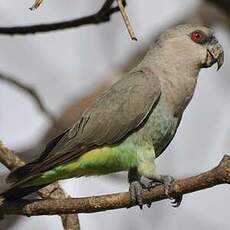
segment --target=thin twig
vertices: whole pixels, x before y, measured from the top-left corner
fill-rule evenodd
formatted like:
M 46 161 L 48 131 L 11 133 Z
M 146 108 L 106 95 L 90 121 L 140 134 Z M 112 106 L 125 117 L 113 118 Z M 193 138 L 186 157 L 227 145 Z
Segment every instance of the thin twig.
M 87 16 L 72 20 L 68 21 L 53 23 L 47 24 L 43 24 L 27 26 L 5 27 L 0 27 L 0 34 L 11 35 L 22 35 L 39 33 L 43 32 L 47 32 L 72 28 L 93 24 L 98 24 L 102 23 L 107 22 L 110 20 L 110 16 L 115 13 L 119 11 L 119 7 L 112 7 L 112 5 L 115 0 L 106 0 L 102 7 L 101 8 L 97 13 Z
M 126 12 L 125 8 L 123 4 L 124 0 L 117 0 L 118 5 L 120 10 L 120 12 L 122 16 L 127 29 L 132 40 L 138 41 L 137 40 L 137 38 L 134 31 L 129 19 L 129 18 Z
M 24 83 L 20 82 L 20 81 L 5 74 L 1 73 L 0 74 L 0 80 L 2 80 L 13 85 L 27 93 L 34 101 L 37 105 L 40 111 L 46 115 L 52 123 L 55 123 L 56 119 L 56 118 L 46 107 L 40 98 L 40 97 L 34 88 L 33 88 L 29 86 Z
M 120 193 L 105 195 L 81 198 L 73 198 L 54 200 L 49 199 L 45 200 L 38 199 L 28 200 L 21 200 L 3 203 L 0 207 L 0 215 L 24 215 L 28 216 L 43 215 L 49 215 L 81 213 L 92 213 L 109 210 L 124 208 L 129 208 L 136 205 L 132 203 L 129 192 Z M 175 196 L 189 193 L 209 188 L 221 184 L 230 184 L 230 156 L 225 155 L 221 161 L 218 166 L 210 170 L 199 175 L 175 181 L 170 188 L 170 195 Z M 143 200 L 145 204 L 150 204 L 153 202 L 165 199 L 168 197 L 165 194 L 164 186 L 158 186 L 149 190 L 145 190 L 143 194 Z
M 204 1 L 212 3 L 214 4 L 218 7 L 225 11 L 229 16 L 230 12 L 230 7 L 229 0 L 206 0 Z
M 33 4 L 29 9 L 31 10 L 35 10 L 42 4 L 43 0 L 35 0 Z
M 19 157 L 6 147 L 0 142 L 0 162 L 6 166 L 9 170 L 12 170 L 16 168 L 25 164 Z M 54 183 L 38 191 L 38 193 L 41 197 L 45 199 L 49 198 L 54 199 L 64 199 L 68 197 L 69 196 L 66 196 L 64 192 L 58 184 L 59 183 Z M 78 217 L 75 213 L 71 215 L 60 215 L 64 229 L 67 230 L 80 230 L 80 226 Z
M 19 157 L 6 147 L 4 146 L 2 142 L 0 142 L 0 163 L 1 163 L 6 166 L 9 170 L 13 170 L 18 167 L 23 166 L 25 164 Z

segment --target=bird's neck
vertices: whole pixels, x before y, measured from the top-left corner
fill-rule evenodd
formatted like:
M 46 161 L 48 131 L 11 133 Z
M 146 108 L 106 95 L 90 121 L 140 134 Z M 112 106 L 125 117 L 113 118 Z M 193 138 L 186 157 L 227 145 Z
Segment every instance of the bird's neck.
M 169 50 L 162 50 L 154 48 L 149 51 L 144 59 L 141 64 L 141 66 L 145 66 L 151 69 L 160 79 L 161 83 L 162 91 L 174 114 L 179 117 L 181 116 L 191 99 L 192 99 L 197 81 L 197 79 L 200 69 L 199 65 L 196 64 L 195 57 L 194 59 L 183 52 L 175 54 L 175 48 L 172 54 Z
M 180 78 L 178 75 L 171 75 L 174 79 L 175 80 L 169 79 L 166 78 L 168 77 L 162 78 L 162 91 L 165 96 L 167 102 L 169 106 L 170 106 L 173 113 L 176 117 L 181 117 L 183 113 L 193 96 L 195 89 L 195 88 L 197 81 L 197 76 Z

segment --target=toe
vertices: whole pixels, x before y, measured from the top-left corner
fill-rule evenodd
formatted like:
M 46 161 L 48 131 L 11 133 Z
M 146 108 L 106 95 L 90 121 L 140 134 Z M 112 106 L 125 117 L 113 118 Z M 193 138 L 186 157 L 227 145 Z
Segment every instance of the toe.
M 165 185 L 169 185 L 169 186 L 175 181 L 174 177 L 165 175 L 161 175 L 160 177 L 160 181 Z
M 130 184 L 130 188 L 129 189 L 131 198 L 133 203 L 137 204 L 142 210 L 143 204 L 143 199 L 142 195 L 143 191 L 142 191 L 143 189 L 141 183 L 137 181 L 135 181 Z
M 181 203 L 183 198 L 183 195 L 179 195 L 175 197 L 172 198 L 174 199 L 171 203 L 173 208 L 174 207 L 175 208 L 180 206 Z
M 171 200 L 174 200 L 170 203 L 172 203 L 172 207 L 179 207 L 182 201 L 183 196 L 181 194 L 175 195 L 177 196 L 171 196 L 170 193 L 171 184 L 176 180 L 173 177 L 169 176 L 160 176 L 160 178 L 162 182 L 165 186 L 165 193 L 167 197 Z
M 153 181 L 155 180 L 151 181 L 147 184 L 146 188 L 149 190 L 152 188 L 156 187 L 160 185 L 162 185 L 162 183 L 158 181 Z
M 130 185 L 129 190 L 131 199 L 133 203 L 136 203 L 137 199 L 136 201 L 136 186 L 134 182 L 133 181 Z

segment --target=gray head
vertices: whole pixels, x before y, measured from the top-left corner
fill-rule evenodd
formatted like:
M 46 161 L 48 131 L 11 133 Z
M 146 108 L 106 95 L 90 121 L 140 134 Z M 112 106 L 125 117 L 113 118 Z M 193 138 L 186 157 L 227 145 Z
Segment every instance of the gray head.
M 167 30 L 159 36 L 154 45 L 153 51 L 157 53 L 156 55 L 158 59 L 165 60 L 171 65 L 175 66 L 175 68 L 180 68 L 182 63 L 187 69 L 190 66 L 194 67 L 198 69 L 205 67 L 209 67 L 216 63 L 218 64 L 218 69 L 221 67 L 224 61 L 224 53 L 222 47 L 216 38 L 212 29 L 203 26 L 186 24 L 187 25 L 181 25 L 171 28 Z

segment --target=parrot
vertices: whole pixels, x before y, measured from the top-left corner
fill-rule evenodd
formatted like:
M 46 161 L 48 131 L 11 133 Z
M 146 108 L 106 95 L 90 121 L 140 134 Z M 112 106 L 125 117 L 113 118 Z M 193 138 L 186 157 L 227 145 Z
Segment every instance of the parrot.
M 128 171 L 129 190 L 131 201 L 143 208 L 143 189 L 150 186 L 157 186 L 153 183 L 159 183 L 164 185 L 166 195 L 170 198 L 168 189 L 174 178 L 170 176 L 157 174 L 155 162 L 156 158 L 163 153 L 174 137 L 185 110 L 192 98 L 196 87 L 199 73 L 201 69 L 210 67 L 216 63 L 219 71 L 224 62 L 224 53 L 223 48 L 215 36 L 213 29 L 200 25 L 184 24 L 171 27 L 160 34 L 150 47 L 142 61 L 98 97 L 82 114 L 79 120 L 71 127 L 50 141 L 46 146 L 43 151 L 37 158 L 21 167 L 16 168 L 6 177 L 10 187 L 1 193 L 0 197 L 7 201 L 21 198 L 56 181 L 69 178 L 88 176 L 98 176 L 123 171 Z M 175 207 L 179 205 L 182 199 L 182 195 L 174 198 Z M 143 182 L 143 178 L 150 181 L 147 185 Z

